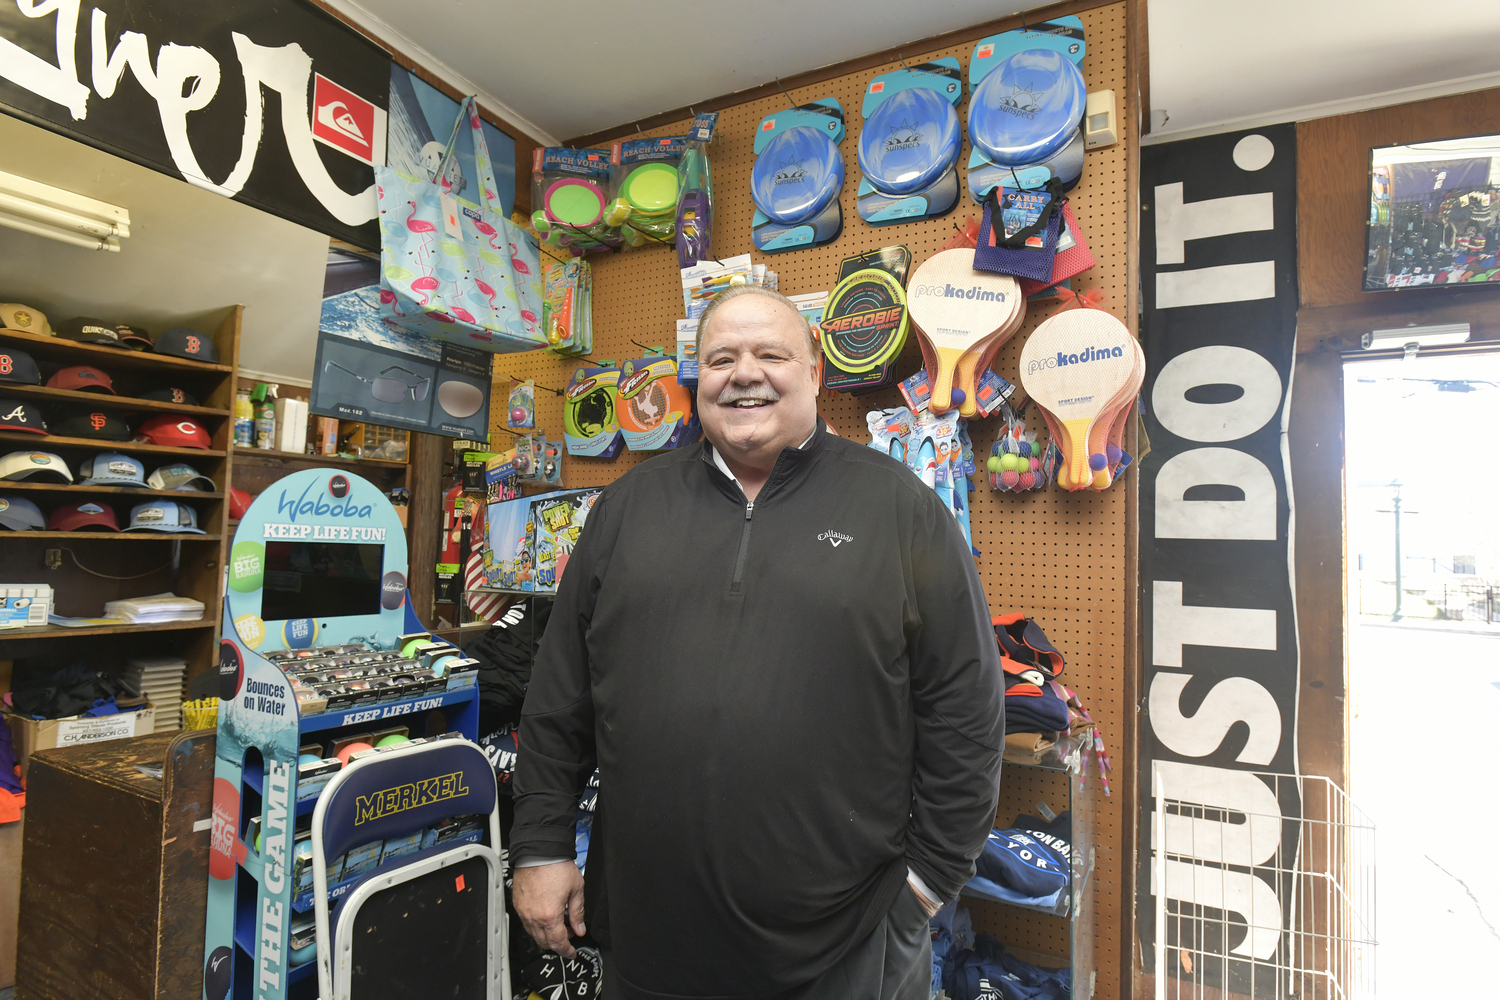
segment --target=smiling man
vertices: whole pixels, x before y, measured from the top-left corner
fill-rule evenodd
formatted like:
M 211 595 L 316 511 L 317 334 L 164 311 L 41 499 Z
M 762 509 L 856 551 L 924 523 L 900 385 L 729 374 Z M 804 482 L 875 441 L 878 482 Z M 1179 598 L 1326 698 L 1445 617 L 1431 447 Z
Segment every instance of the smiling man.
M 927 1000 L 931 973 L 927 917 L 966 882 L 994 820 L 1003 736 L 1003 680 L 983 592 L 961 531 L 936 495 L 894 459 L 830 433 L 817 414 L 816 346 L 806 323 L 788 299 L 748 285 L 719 295 L 700 320 L 698 410 L 707 441 L 646 461 L 603 491 L 561 583 L 524 706 L 516 778 L 516 822 L 510 838 L 516 911 L 539 945 L 572 955 L 571 935 L 592 931 L 605 950 L 605 1000 L 768 998 L 783 1000 Z M 601 781 L 585 883 L 572 860 L 578 797 L 597 763 Z

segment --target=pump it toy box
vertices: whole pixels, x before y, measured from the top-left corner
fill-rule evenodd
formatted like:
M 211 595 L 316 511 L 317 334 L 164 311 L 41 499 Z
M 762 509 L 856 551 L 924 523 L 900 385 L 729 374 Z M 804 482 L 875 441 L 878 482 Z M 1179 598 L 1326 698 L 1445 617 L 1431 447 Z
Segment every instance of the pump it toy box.
M 622 362 L 617 390 L 617 415 L 626 446 L 633 451 L 650 451 L 677 448 L 696 441 L 699 435 L 699 426 L 692 408 L 692 396 L 677 378 L 677 362 L 671 357 L 646 357 Z
M 617 387 L 622 373 L 616 368 L 585 367 L 577 369 L 564 395 L 564 438 L 569 455 L 605 458 L 615 458 L 624 446 L 617 411 Z
M 541 592 L 555 592 L 589 514 L 602 490 L 585 490 L 532 502 L 531 516 L 535 529 L 536 591 Z

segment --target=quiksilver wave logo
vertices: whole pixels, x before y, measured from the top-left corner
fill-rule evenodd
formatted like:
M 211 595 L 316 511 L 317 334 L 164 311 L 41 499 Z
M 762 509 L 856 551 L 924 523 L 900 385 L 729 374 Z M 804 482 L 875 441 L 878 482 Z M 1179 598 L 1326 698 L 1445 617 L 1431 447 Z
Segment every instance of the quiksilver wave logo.
M 852 537 L 835 531 L 827 531 L 817 536 L 817 540 L 822 541 L 829 541 L 832 546 L 836 548 L 845 542 L 852 541 Z
M 1110 358 L 1123 358 L 1123 347 L 1115 347 L 1099 346 L 1087 348 L 1084 352 L 1065 354 L 1059 351 L 1054 358 L 1050 357 L 1032 360 L 1028 365 L 1027 374 L 1033 374 L 1041 370 L 1089 363 Z
M 984 302 L 1006 302 L 1006 293 L 990 290 L 977 285 L 966 288 L 954 286 L 950 284 L 938 285 L 915 285 L 910 291 L 913 297 L 937 297 L 961 299 Z

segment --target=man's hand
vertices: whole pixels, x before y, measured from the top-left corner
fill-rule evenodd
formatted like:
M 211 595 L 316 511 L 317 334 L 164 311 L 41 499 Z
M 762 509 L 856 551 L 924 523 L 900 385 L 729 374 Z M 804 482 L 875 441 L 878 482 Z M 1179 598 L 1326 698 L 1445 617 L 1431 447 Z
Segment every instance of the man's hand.
M 543 950 L 551 950 L 566 958 L 575 957 L 575 950 L 570 941 L 569 924 L 574 935 L 581 936 L 587 932 L 584 922 L 584 880 L 575 863 L 570 860 L 544 865 L 515 868 L 513 874 L 513 904 L 526 930 Z
M 908 886 L 911 891 L 916 897 L 929 919 L 936 915 L 941 906 L 933 902 L 908 879 Z

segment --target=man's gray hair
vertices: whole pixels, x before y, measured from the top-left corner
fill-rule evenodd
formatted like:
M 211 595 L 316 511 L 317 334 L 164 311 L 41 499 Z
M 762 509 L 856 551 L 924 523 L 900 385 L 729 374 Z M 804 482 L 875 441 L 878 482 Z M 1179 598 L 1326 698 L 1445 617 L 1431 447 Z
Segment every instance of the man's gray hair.
M 712 318 L 723 305 L 741 296 L 752 295 L 767 298 L 780 304 L 791 313 L 807 340 L 810 358 L 815 359 L 819 356 L 819 345 L 807 320 L 790 300 L 778 292 L 758 285 L 746 284 L 732 286 L 719 293 L 712 299 L 699 320 L 696 337 L 696 350 L 701 356 L 701 346 Z

